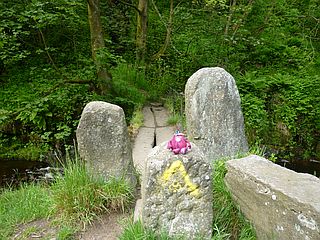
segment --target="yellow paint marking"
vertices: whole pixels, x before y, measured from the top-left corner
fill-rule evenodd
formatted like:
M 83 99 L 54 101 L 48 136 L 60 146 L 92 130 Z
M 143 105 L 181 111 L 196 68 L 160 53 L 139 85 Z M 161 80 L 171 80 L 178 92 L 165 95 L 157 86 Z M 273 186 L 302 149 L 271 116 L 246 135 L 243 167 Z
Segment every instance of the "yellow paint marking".
M 172 180 L 172 183 L 170 183 L 169 188 L 171 191 L 176 192 L 185 186 L 190 194 L 191 195 L 195 197 L 199 196 L 200 193 L 197 185 L 192 182 L 182 162 L 183 161 L 177 160 L 171 164 L 169 168 L 166 169 L 160 178 L 162 182 L 166 184 L 170 181 L 171 182 Z M 171 179 L 173 175 L 176 175 L 179 174 L 180 178 L 183 182 L 183 184 L 173 179 Z

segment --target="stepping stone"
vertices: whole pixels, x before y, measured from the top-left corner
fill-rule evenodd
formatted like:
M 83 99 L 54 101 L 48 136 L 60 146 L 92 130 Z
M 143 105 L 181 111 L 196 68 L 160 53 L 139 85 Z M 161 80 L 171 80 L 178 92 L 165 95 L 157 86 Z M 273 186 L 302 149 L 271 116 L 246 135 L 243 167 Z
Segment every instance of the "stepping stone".
M 149 104 L 153 107 L 161 107 L 164 105 L 161 103 L 151 103 Z

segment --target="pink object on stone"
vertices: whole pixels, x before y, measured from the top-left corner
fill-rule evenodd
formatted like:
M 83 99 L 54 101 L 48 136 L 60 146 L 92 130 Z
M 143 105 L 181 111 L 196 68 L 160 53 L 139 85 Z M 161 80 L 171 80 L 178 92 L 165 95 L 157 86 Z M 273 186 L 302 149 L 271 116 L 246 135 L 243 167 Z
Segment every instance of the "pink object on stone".
M 180 133 L 176 133 L 167 144 L 167 148 L 173 152 L 175 154 L 185 154 L 191 149 L 191 145 L 189 141 L 185 138 L 184 134 Z

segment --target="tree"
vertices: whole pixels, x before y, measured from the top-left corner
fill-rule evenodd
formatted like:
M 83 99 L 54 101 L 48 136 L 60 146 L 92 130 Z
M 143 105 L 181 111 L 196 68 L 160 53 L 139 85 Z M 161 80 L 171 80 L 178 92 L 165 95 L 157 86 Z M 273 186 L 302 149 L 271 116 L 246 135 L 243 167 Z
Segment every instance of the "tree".
M 97 89 L 98 93 L 103 94 L 107 93 L 112 87 L 112 76 L 108 71 L 103 61 L 103 53 L 105 49 L 105 44 L 102 27 L 100 15 L 100 0 L 87 0 L 88 4 L 88 17 L 90 29 L 91 41 L 92 57 L 96 66 L 97 70 Z
M 165 40 L 163 44 L 157 53 L 153 55 L 152 60 L 156 60 L 162 56 L 164 54 L 168 47 L 170 43 L 173 29 L 173 23 L 174 9 L 174 5 L 173 0 L 170 0 L 170 11 L 167 25 L 162 19 L 162 17 L 160 13 L 153 0 L 152 1 L 152 3 L 156 11 L 163 23 L 166 28 L 166 36 Z
M 148 12 L 148 0 L 139 0 L 138 7 L 137 21 L 136 40 L 136 59 L 138 63 L 139 64 L 143 64 L 145 60 L 146 47 L 147 41 L 147 32 Z

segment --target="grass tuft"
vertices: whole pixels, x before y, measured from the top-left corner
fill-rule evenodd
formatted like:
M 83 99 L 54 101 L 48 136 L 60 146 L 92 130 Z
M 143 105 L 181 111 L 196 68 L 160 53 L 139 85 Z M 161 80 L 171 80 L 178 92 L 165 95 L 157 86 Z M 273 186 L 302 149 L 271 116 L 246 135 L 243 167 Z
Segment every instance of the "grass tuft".
M 133 188 L 123 179 L 116 179 L 112 178 L 106 181 L 101 177 L 97 176 L 90 172 L 88 170 L 83 162 L 76 158 L 73 162 L 69 160 L 64 168 L 64 177 L 59 178 L 52 186 L 52 194 L 54 202 L 54 207 L 57 213 L 59 213 L 64 219 L 68 219 L 74 221 L 80 221 L 84 227 L 95 219 L 97 215 L 110 210 L 124 210 L 131 202 L 133 198 Z
M 123 179 L 119 179 L 111 178 L 107 181 L 89 171 L 83 162 L 77 156 L 72 160 L 68 160 L 64 166 L 64 176 L 59 176 L 51 186 L 38 184 L 34 183 L 30 184 L 25 184 L 15 190 L 9 188 L 5 189 L 0 189 L 0 239 L 9 239 L 20 224 L 28 223 L 34 220 L 42 219 L 50 217 L 51 224 L 55 225 L 57 230 L 58 239 L 68 239 L 83 227 L 92 222 L 99 214 L 113 210 L 118 211 L 124 211 L 134 199 L 132 186 Z M 24 236 L 36 231 L 36 225 L 25 230 L 22 234 Z
M 145 240 L 181 240 L 184 238 L 179 238 L 175 237 L 175 238 L 169 236 L 167 232 L 162 232 L 158 234 L 151 230 L 144 227 L 141 221 L 136 222 L 134 223 L 130 220 L 126 225 L 124 230 L 122 234 L 119 238 L 119 240 L 130 240 L 134 239 Z
M 139 128 L 143 125 L 144 119 L 144 117 L 142 111 L 142 107 L 140 106 L 138 107 L 136 107 L 133 113 L 133 115 L 130 121 L 130 124 L 128 128 L 129 134 L 132 139 L 135 138 L 135 137 L 138 133 Z
M 0 195 L 0 239 L 7 239 L 13 232 L 15 228 L 15 225 L 28 222 L 36 219 L 49 217 L 51 211 L 50 210 L 53 202 L 50 197 L 48 188 L 45 187 L 38 184 L 30 184 L 28 185 L 22 185 L 18 190 L 7 189 L 3 190 Z
M 180 123 L 181 121 L 181 116 L 177 114 L 173 114 L 172 116 L 171 114 L 167 120 L 167 124 L 173 126 L 174 126 Z
M 214 198 L 213 207 L 214 216 L 213 223 L 213 239 L 239 239 L 252 240 L 256 239 L 254 229 L 250 224 L 244 217 L 235 203 L 234 203 L 230 193 L 225 185 L 224 178 L 227 172 L 225 165 L 225 160 L 217 160 L 214 164 L 213 191 L 213 200 Z

